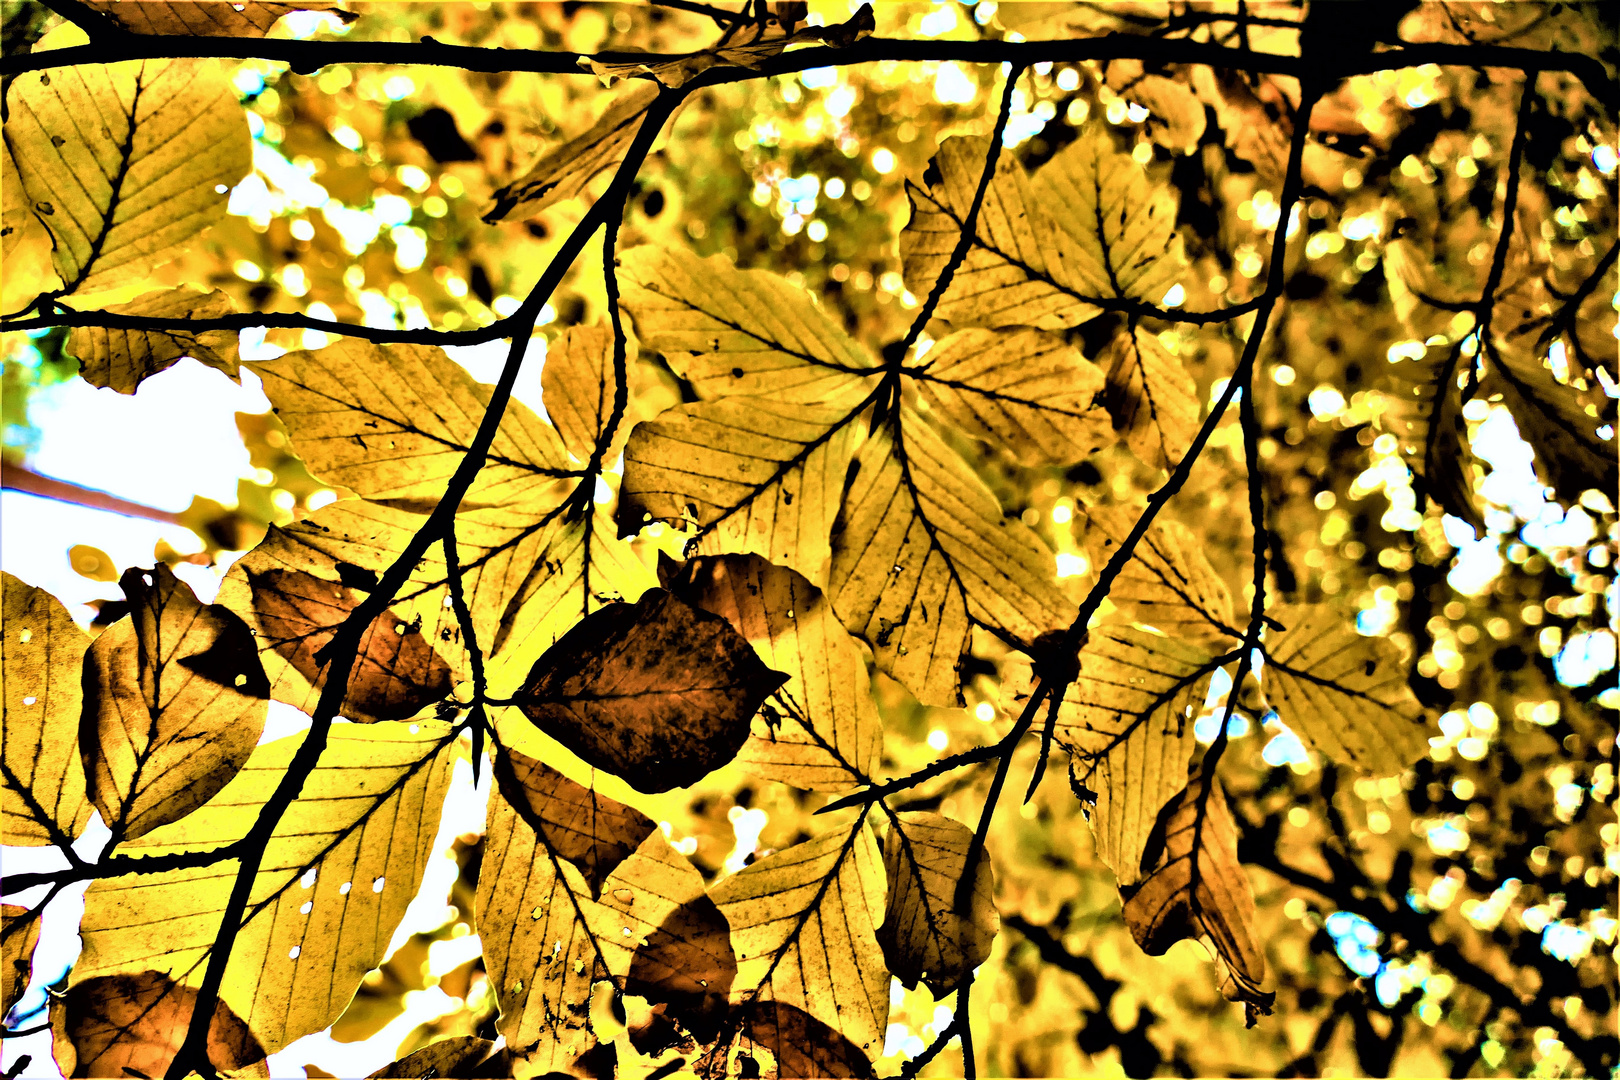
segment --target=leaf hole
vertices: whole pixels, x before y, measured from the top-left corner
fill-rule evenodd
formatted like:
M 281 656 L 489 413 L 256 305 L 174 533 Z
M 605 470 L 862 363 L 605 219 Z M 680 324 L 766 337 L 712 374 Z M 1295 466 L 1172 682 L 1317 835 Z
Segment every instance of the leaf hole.
M 300 886 L 305 889 L 309 889 L 313 887 L 316 882 L 318 874 L 318 869 L 312 866 L 304 873 L 300 879 Z
M 385 886 L 385 878 L 380 876 L 374 880 L 372 887 L 372 892 L 379 894 L 382 892 Z
M 339 890 L 340 895 L 347 895 L 350 891 L 352 887 L 352 883 L 347 881 L 340 885 Z
M 30 643 L 32 636 L 32 631 L 29 629 L 22 629 L 19 634 L 19 641 L 24 644 Z
M 34 705 L 37 701 L 37 697 L 29 696 L 23 699 L 23 704 L 29 706 Z
M 295 945 L 289 950 L 288 957 L 294 960 L 298 959 L 301 953 L 301 947 Z
M 300 914 L 306 915 L 310 914 L 313 908 L 313 901 L 307 901 L 299 908 Z

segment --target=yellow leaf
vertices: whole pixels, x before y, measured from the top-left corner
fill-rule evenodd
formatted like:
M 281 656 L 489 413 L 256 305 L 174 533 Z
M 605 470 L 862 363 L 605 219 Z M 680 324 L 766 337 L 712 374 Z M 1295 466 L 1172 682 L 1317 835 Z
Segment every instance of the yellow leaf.
M 999 928 L 993 874 L 987 854 L 981 848 L 969 871 L 968 858 L 973 833 L 965 825 L 937 813 L 905 812 L 893 815 L 884 850 L 884 864 L 889 887 L 886 917 L 878 935 L 890 973 L 913 989 L 921 979 L 939 999 L 971 979 L 974 969 L 987 959 Z M 973 882 L 961 911 L 957 904 L 958 883 L 971 872 Z
M 90 796 L 116 839 L 132 839 L 182 817 L 209 800 L 244 766 L 258 741 L 268 713 L 269 688 L 252 634 L 242 620 L 223 606 L 199 604 L 191 589 L 162 564 L 149 571 L 127 570 L 120 583 L 132 612 L 102 633 L 85 653 L 84 712 L 81 735 Z
M 629 375 L 634 371 L 635 349 L 627 342 L 625 401 L 626 410 L 610 434 L 605 431 L 613 412 L 617 380 L 614 365 L 614 335 L 609 327 L 574 327 L 566 330 L 547 346 L 541 377 L 545 408 L 568 453 L 581 463 L 588 462 L 600 441 L 604 448 L 600 461 L 609 465 L 617 460 L 631 429 L 630 404 L 635 400 L 637 387 L 629 384 Z
M 868 351 L 856 342 L 801 288 L 763 270 L 739 270 L 722 255 L 703 260 L 687 251 L 642 247 L 628 251 L 620 258 L 624 308 L 631 313 L 643 346 L 663 353 L 675 373 L 690 382 L 701 398 L 767 395 L 782 403 L 854 405 L 869 391 L 869 381 L 878 369 Z
M 669 587 L 689 602 L 724 617 L 753 645 L 766 665 L 789 676 L 753 720 L 750 736 L 735 761 L 756 776 L 809 790 L 843 791 L 868 782 L 881 757 L 883 733 L 875 702 L 871 696 L 864 657 L 819 591 L 795 571 L 770 564 L 757 556 L 730 556 L 693 559 Z
M 1068 625 L 1075 608 L 1056 587 L 1054 557 L 1028 528 L 1004 515 L 994 496 L 960 458 L 915 413 L 903 408 L 899 417 L 874 434 L 857 456 L 858 471 L 846 496 L 836 532 L 827 594 L 844 625 L 870 642 L 879 666 L 894 675 L 925 705 L 959 705 L 959 666 L 972 620 L 1005 639 L 1028 645 L 1044 632 Z
M 1111 867 L 1122 887 L 1139 882 L 1148 868 L 1142 865 L 1143 853 L 1161 808 L 1186 785 L 1188 766 L 1194 747 L 1193 720 L 1205 699 L 1215 665 L 1204 651 L 1173 638 L 1134 627 L 1093 628 L 1081 650 L 1079 677 L 1067 687 L 1057 714 L 1053 737 L 1071 753 L 1071 784 L 1081 801 L 1092 804 L 1089 815 L 1099 857 Z M 1033 684 L 1026 664 L 1014 678 L 1015 701 L 1027 700 Z
M 623 157 L 640 128 L 648 108 L 657 96 L 659 88 L 649 83 L 639 83 L 616 100 L 588 130 L 546 153 L 524 175 L 496 191 L 494 206 L 482 218 L 488 223 L 532 217 L 553 204 L 580 194 L 593 177 L 618 163 Z
M 704 402 L 681 406 L 636 426 L 627 444 L 619 516 L 620 533 L 631 536 L 650 519 L 699 526 L 692 547 L 699 553 L 748 552 L 796 569 L 813 583 L 825 584 L 831 553 L 829 538 L 860 433 L 847 410 L 782 402 L 768 397 Z
M 1155 335 L 1134 325 L 1122 328 L 1099 363 L 1107 368 L 1107 405 L 1116 429 L 1139 460 L 1152 467 L 1173 469 L 1189 449 L 1202 412 L 1195 381 Z
M 1074 326 L 1095 316 L 1100 310 L 1053 277 L 1046 250 L 1052 245 L 1036 210 L 1029 180 L 1012 153 L 1003 149 L 976 221 L 975 239 L 935 311 L 939 317 L 956 324 L 995 327 L 1024 325 L 1053 330 Z M 913 215 L 900 237 L 901 262 L 908 287 L 918 298 L 928 295 L 955 249 L 987 159 L 989 140 L 978 137 L 951 137 L 943 143 L 924 178 L 925 187 L 906 183 Z
M 55 597 L 6 573 L 0 573 L 0 586 L 3 590 L 3 619 L 0 624 L 0 677 L 3 681 L 3 748 L 0 752 L 0 790 L 4 843 L 11 846 L 69 845 L 83 831 L 91 812 L 78 745 L 82 693 L 80 683 L 81 660 L 90 640 Z
M 1025 329 L 1002 332 L 970 328 L 950 335 L 933 347 L 919 364 L 909 369 L 923 397 L 950 422 L 978 439 L 1006 449 L 1025 465 L 1065 464 L 1079 461 L 1114 441 L 1111 418 L 1100 403 L 1105 380 L 1102 371 L 1056 335 Z
M 464 457 L 486 412 L 492 388 L 479 382 L 438 348 L 412 345 L 378 346 L 358 338 L 345 338 L 320 350 L 295 352 L 254 367 L 280 419 L 286 424 L 297 452 L 317 476 L 370 498 L 413 504 L 427 513 Z M 481 472 L 466 498 L 473 505 L 526 500 L 559 503 L 566 489 L 559 479 L 569 471 L 565 449 L 552 428 L 519 402 L 510 402 Z
M 235 331 L 145 331 L 76 326 L 70 335 L 66 350 L 80 361 L 80 375 L 93 385 L 131 395 L 143 380 L 164 370 L 186 355 L 236 378 L 238 374 L 238 343 Z M 235 311 L 230 299 L 218 289 L 207 293 L 188 286 L 146 293 L 130 303 L 106 308 L 112 314 L 171 319 L 213 319 Z
M 379 963 L 429 860 L 455 753 L 453 732 L 447 724 L 426 722 L 336 726 L 299 796 L 280 819 L 266 847 L 220 991 L 222 1001 L 244 1021 L 267 1054 L 331 1023 L 342 1013 L 366 972 Z M 167 976 L 178 986 L 196 986 L 202 979 L 240 863 L 233 858 L 200 866 L 98 880 L 89 887 L 81 930 L 84 949 L 69 979 L 74 987 L 96 977 L 152 970 Z M 293 758 L 302 735 L 260 746 L 231 783 L 189 816 L 120 846 L 120 853 L 152 859 L 209 852 L 245 837 Z
M 150 60 L 59 68 L 19 75 L 7 90 L 6 138 L 15 154 L 27 199 L 55 239 L 54 263 L 67 293 L 104 291 L 143 277 L 153 267 L 176 256 L 183 247 L 225 214 L 228 191 L 251 169 L 251 142 L 245 115 L 215 62 L 188 59 Z M 83 124 L 84 117 L 100 117 L 100 123 Z
M 1183 523 L 1159 519 L 1153 523 L 1132 550 L 1132 555 L 1115 579 L 1108 595 L 1125 619 L 1149 626 L 1177 640 L 1221 651 L 1235 648 L 1243 633 L 1235 627 L 1229 590 L 1204 553 L 1204 540 Z M 1143 510 L 1137 506 L 1095 505 L 1083 509 L 1087 523 L 1084 536 L 1093 567 L 1100 572 L 1130 534 Z
M 828 833 L 758 860 L 714 886 L 710 894 L 729 922 L 738 972 L 732 992 L 744 1017 L 763 1007 L 790 1005 L 841 1034 L 871 1059 L 881 1054 L 888 1013 L 888 976 L 875 930 L 883 915 L 885 882 L 876 843 L 861 816 L 843 830 Z
M 1326 604 L 1276 610 L 1269 614 L 1289 629 L 1266 640 L 1264 678 L 1269 698 L 1283 722 L 1323 754 L 1337 762 L 1384 775 L 1396 774 L 1427 753 L 1431 729 L 1424 710 L 1408 687 L 1406 666 L 1396 646 L 1385 638 L 1360 636 L 1350 621 Z
M 226 0 L 86 0 L 86 6 L 109 15 L 128 31 L 138 34 L 255 37 L 263 37 L 282 16 L 294 11 L 328 11 L 344 22 L 352 22 L 359 15 L 339 9 L 327 0 L 301 0 L 291 3 L 250 0 L 241 3 Z

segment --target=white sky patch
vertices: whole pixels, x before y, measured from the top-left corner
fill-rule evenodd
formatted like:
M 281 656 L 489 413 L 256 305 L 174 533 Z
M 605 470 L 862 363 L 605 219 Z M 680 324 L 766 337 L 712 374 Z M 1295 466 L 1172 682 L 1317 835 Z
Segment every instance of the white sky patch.
M 762 809 L 733 806 L 728 812 L 728 819 L 732 825 L 735 837 L 734 847 L 724 860 L 723 874 L 734 874 L 740 871 L 747 865 L 747 859 L 757 851 L 760 836 L 769 821 L 768 814 Z

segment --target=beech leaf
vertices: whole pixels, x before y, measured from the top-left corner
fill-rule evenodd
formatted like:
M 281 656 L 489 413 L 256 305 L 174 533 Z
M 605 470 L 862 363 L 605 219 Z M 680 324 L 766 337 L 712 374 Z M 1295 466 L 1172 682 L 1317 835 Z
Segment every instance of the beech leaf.
M 636 426 L 627 444 L 619 513 L 620 535 L 633 535 L 650 519 L 699 527 L 691 545 L 697 553 L 750 552 L 799 571 L 813 583 L 825 584 L 831 556 L 830 537 L 849 466 L 860 436 L 847 410 L 780 402 L 769 398 L 740 398 L 684 405 Z
M 871 692 L 864 657 L 819 590 L 793 570 L 775 566 L 754 555 L 695 558 L 665 585 L 687 602 L 725 618 L 755 648 L 766 665 L 789 676 L 753 720 L 749 739 L 737 755 L 737 763 L 758 777 L 809 790 L 844 791 L 869 781 L 881 757 L 883 730 Z
M 650 76 L 664 86 L 678 88 L 711 67 L 729 65 L 757 69 L 792 44 L 823 43 L 835 47 L 845 47 L 871 33 L 875 26 L 875 17 L 870 3 L 866 3 L 845 22 L 832 25 L 807 26 L 794 32 L 768 36 L 762 34 L 753 40 L 745 40 L 719 46 L 673 60 L 650 63 L 628 62 L 606 62 L 584 57 L 581 64 L 604 79 Z
M 506 1077 L 514 1074 L 509 1054 L 504 1048 L 497 1051 L 495 1042 L 473 1035 L 455 1035 L 431 1043 L 369 1075 L 368 1080 L 421 1080 L 428 1077 L 453 1078 Z
M 1053 555 L 1027 527 L 1007 517 L 981 479 L 915 413 L 903 408 L 897 420 L 880 428 L 862 447 L 837 525 L 827 594 L 844 625 L 871 643 L 878 666 L 896 676 L 924 705 L 959 705 L 959 667 L 972 621 L 985 626 L 1004 638 L 1028 644 L 1044 632 L 1068 625 L 1074 607 L 1057 588 Z
M 953 425 L 994 446 L 1006 447 L 1021 463 L 1033 466 L 1077 462 L 1114 441 L 1111 418 L 1101 404 L 1105 379 L 1102 371 L 1056 335 L 1026 329 L 1001 332 L 970 328 L 950 335 L 934 346 L 911 372 L 924 399 Z
M 228 191 L 251 169 L 251 143 L 246 116 L 215 61 L 153 59 L 115 64 L 62 67 L 19 75 L 7 88 L 6 138 L 15 156 L 26 196 L 54 239 L 53 263 L 67 293 L 104 291 L 140 278 L 225 215 Z
M 981 849 L 969 868 L 968 857 L 974 833 L 964 825 L 935 812 L 903 812 L 893 815 L 883 854 L 888 888 L 887 911 L 878 935 L 890 973 L 913 990 L 921 979 L 939 1000 L 970 979 L 974 969 L 987 959 L 999 927 L 993 874 L 987 854 Z M 965 898 L 966 911 L 957 908 L 958 882 L 971 874 L 973 883 Z
M 1176 941 L 1208 935 L 1228 969 L 1227 997 L 1245 1002 L 1251 1027 L 1256 1013 L 1269 1014 L 1276 994 L 1260 990 L 1265 974 L 1264 954 L 1254 926 L 1255 906 L 1252 887 L 1236 853 L 1237 830 L 1218 780 L 1209 784 L 1199 775 L 1159 813 L 1149 854 L 1157 854 L 1146 877 L 1125 895 L 1124 922 L 1144 952 L 1162 956 Z
M 582 786 L 541 762 L 509 748 L 496 757 L 495 774 L 507 800 L 532 829 L 541 834 L 546 847 L 560 858 L 573 864 L 596 893 L 610 874 L 657 828 L 654 822 L 639 812 Z
M 762 270 L 739 270 L 722 255 L 704 259 L 684 250 L 641 247 L 626 252 L 620 259 L 624 308 L 632 314 L 643 346 L 661 352 L 677 375 L 691 383 L 700 398 L 767 395 L 779 402 L 797 404 L 854 404 L 868 391 L 868 380 L 878 372 L 875 361 L 803 288 Z
M 606 430 L 613 408 L 618 380 L 614 368 L 614 333 L 607 327 L 570 327 L 547 346 L 541 377 L 545 408 L 568 454 L 582 463 L 588 462 L 600 441 L 604 449 L 600 460 L 609 465 L 618 459 L 632 425 L 627 411 L 610 434 Z M 627 346 L 626 379 L 634 369 L 635 351 Z M 627 383 L 624 389 L 627 404 L 635 399 L 635 387 Z
M 788 678 L 766 667 L 743 638 L 722 618 L 696 609 L 662 589 L 650 589 L 634 604 L 611 604 L 587 616 L 544 654 L 531 672 L 516 701 L 533 723 L 591 764 L 623 778 L 639 791 L 658 792 L 691 784 L 732 759 L 748 736 L 749 720 L 765 698 Z
M 184 1040 L 195 1006 L 196 990 L 173 982 L 167 975 L 151 970 L 130 974 L 97 977 L 74 984 L 62 998 L 52 1001 L 50 1012 L 56 1062 L 66 1077 L 163 1077 Z M 216 1070 L 237 1071 L 264 1059 L 265 1053 L 245 1023 L 222 1001 L 217 1001 L 208 1031 L 206 1056 Z
M 244 1021 L 267 1054 L 332 1023 L 342 1013 L 367 971 L 379 964 L 429 862 L 456 751 L 454 732 L 447 724 L 425 721 L 412 724 L 335 725 L 301 792 L 275 826 L 252 886 L 252 898 L 220 986 L 221 1000 Z M 180 986 L 195 987 L 203 977 L 239 867 L 238 859 L 224 857 L 194 868 L 160 869 L 165 859 L 221 850 L 247 836 L 304 738 L 295 736 L 259 746 L 238 775 L 206 804 L 184 818 L 121 845 L 121 853 L 156 860 L 149 872 L 95 880 L 88 889 L 80 932 L 85 946 L 68 980 L 72 987 L 103 976 L 159 971 Z
M 319 350 L 294 352 L 254 367 L 280 419 L 286 424 L 295 449 L 317 476 L 373 499 L 431 508 L 468 451 L 489 403 L 492 386 L 478 382 L 439 348 L 413 345 L 376 345 L 359 338 L 344 338 Z M 511 402 L 467 500 L 474 505 L 538 499 L 560 503 L 569 467 L 565 450 L 555 431 L 519 402 Z
M 775 1060 L 775 1075 L 782 1080 L 790 1078 L 866 1078 L 874 1074 L 866 1053 L 839 1031 L 793 1005 L 774 1001 L 762 1001 L 748 1010 L 743 1032 L 750 1044 L 769 1052 Z
M 235 331 L 136 330 L 96 327 L 75 327 L 69 337 L 67 351 L 80 360 L 80 375 L 94 386 L 107 387 L 124 394 L 133 394 L 142 381 L 164 370 L 187 355 L 234 378 L 238 375 L 238 343 Z M 106 308 L 112 314 L 171 319 L 213 319 L 235 311 L 229 297 L 217 289 L 206 293 L 188 286 L 146 293 L 129 303 Z
M 139 34 L 245 37 L 263 37 L 283 15 L 296 11 L 326 11 L 345 23 L 355 21 L 359 13 L 346 11 L 325 0 L 300 0 L 293 2 L 210 0 L 85 0 L 86 6 L 110 16 L 128 31 Z
M 828 833 L 759 859 L 714 886 L 710 894 L 731 925 L 731 940 L 737 956 L 737 978 L 732 991 L 747 1025 L 756 1023 L 754 1010 L 789 1004 L 838 1032 L 870 1059 L 881 1054 L 889 1009 L 888 977 L 875 928 L 883 917 L 885 886 L 881 859 L 870 831 L 859 817 L 846 829 Z
M 83 655 L 90 642 L 55 596 L 0 571 L 0 587 L 3 591 L 3 619 L 0 623 L 0 679 L 3 683 L 3 748 L 0 752 L 0 792 L 5 844 L 21 846 L 68 845 L 82 833 L 91 813 L 78 743 L 82 696 L 80 673 Z
M 593 177 L 621 161 L 640 128 L 648 108 L 658 95 L 658 87 L 645 83 L 639 83 L 619 96 L 590 129 L 547 152 L 524 175 L 494 192 L 494 206 L 484 214 L 483 220 L 488 223 L 533 217 L 551 205 L 580 194 Z
M 1382 637 L 1362 637 L 1347 618 L 1326 604 L 1272 611 L 1271 616 L 1289 629 L 1266 641 L 1264 678 L 1269 698 L 1284 723 L 1332 760 L 1382 775 L 1396 774 L 1428 752 L 1431 729 L 1424 711 L 1408 686 L 1406 666 L 1394 644 Z
M 7 904 L 0 907 L 0 1018 L 4 1017 L 22 996 L 30 981 L 32 958 L 39 936 L 40 910 Z
M 84 654 L 84 713 L 79 738 L 90 797 L 117 839 L 134 838 L 180 818 L 206 802 L 238 773 L 257 745 L 268 713 L 269 686 L 252 633 L 239 617 L 222 606 L 200 604 L 190 588 L 161 563 L 149 571 L 127 570 L 119 581 L 132 612 L 102 633 Z
M 1024 325 L 1050 330 L 1072 327 L 1097 315 L 1100 309 L 1056 281 L 1048 264 L 1050 241 L 1043 220 L 1038 218 L 1028 176 L 1011 151 L 1002 149 L 976 221 L 975 238 L 935 310 L 940 318 L 962 325 L 997 327 Z M 920 185 L 906 182 L 912 215 L 899 240 L 904 277 L 910 292 L 919 297 L 928 296 L 957 245 L 987 159 L 988 138 L 954 136 L 943 141 Z
M 1116 431 L 1141 462 L 1154 467 L 1172 469 L 1188 451 L 1202 412 L 1195 381 L 1155 335 L 1133 325 L 1120 330 L 1099 364 L 1107 368 L 1107 404 Z
M 358 721 L 406 719 L 449 694 L 453 671 L 423 634 L 421 626 L 386 610 L 374 618 L 362 636 L 341 707 L 342 715 Z M 257 622 L 265 644 L 283 657 L 316 692 L 324 685 L 326 663 L 319 654 L 362 600 L 348 587 L 301 571 L 269 570 L 249 576 Z M 301 708 L 313 704 L 305 695 L 294 692 L 289 703 Z
M 1235 628 L 1229 589 L 1205 556 L 1203 539 L 1181 522 L 1159 519 L 1152 524 L 1134 548 L 1107 595 L 1125 618 L 1151 627 L 1177 640 L 1223 651 L 1235 647 L 1242 634 Z M 1094 567 L 1100 572 L 1131 533 L 1144 508 L 1138 506 L 1094 505 L 1083 509 L 1087 523 L 1084 539 Z

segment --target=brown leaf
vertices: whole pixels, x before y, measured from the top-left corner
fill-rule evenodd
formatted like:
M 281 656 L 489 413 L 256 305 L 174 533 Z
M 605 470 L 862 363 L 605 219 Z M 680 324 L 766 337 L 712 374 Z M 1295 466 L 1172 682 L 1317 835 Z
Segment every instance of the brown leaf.
M 611 604 L 589 615 L 540 657 L 517 699 L 529 720 L 591 764 L 621 777 L 639 790 L 651 793 L 689 785 L 733 758 L 747 737 L 750 719 L 763 700 L 787 678 L 765 666 L 745 640 L 722 618 L 696 609 L 661 589 L 651 589 L 635 604 Z
M 119 581 L 132 611 L 103 633 L 85 654 L 80 747 L 91 798 L 116 838 L 132 839 L 186 815 L 212 797 L 242 768 L 260 738 L 268 712 L 269 687 L 252 633 L 237 615 L 222 606 L 200 604 L 188 586 L 161 564 L 149 571 L 128 569 Z
M 358 654 L 350 674 L 341 714 L 358 722 L 405 719 L 446 696 L 451 688 L 451 670 L 414 623 L 408 623 L 388 610 L 377 616 L 361 637 Z M 316 657 L 334 635 L 337 628 L 361 602 L 347 586 L 300 571 L 272 570 L 250 575 L 254 607 L 265 642 L 319 689 L 324 683 L 324 663 Z M 301 699 L 290 704 L 304 706 Z
M 161 973 L 148 971 L 90 979 L 70 988 L 64 997 L 52 1003 L 51 1019 L 57 1063 L 68 1077 L 163 1077 L 186 1036 L 197 994 L 190 986 L 178 985 Z M 210 1023 L 207 1046 L 209 1062 L 218 1070 L 236 1070 L 263 1059 L 265 1053 L 245 1023 L 220 1000 Z
M 856 1078 L 873 1076 L 872 1065 L 860 1048 L 838 1031 L 793 1005 L 774 1001 L 763 1001 L 749 1008 L 743 1032 L 754 1045 L 767 1051 L 775 1058 L 775 1075 L 781 1079 L 823 1077 Z
M 811 790 L 843 791 L 868 782 L 882 754 L 882 723 L 871 695 L 864 656 L 819 591 L 799 574 L 749 554 L 694 558 L 665 584 L 684 600 L 723 617 L 753 645 L 767 665 L 788 675 L 788 680 L 754 719 L 750 736 L 737 757 L 739 765 L 760 777 Z
M 1259 989 L 1265 975 L 1264 953 L 1254 931 L 1255 904 L 1251 885 L 1236 853 L 1237 829 L 1218 782 L 1207 785 L 1201 774 L 1163 808 L 1143 859 L 1146 868 L 1151 860 L 1151 873 L 1125 897 L 1124 918 L 1134 938 L 1149 955 L 1162 955 L 1177 941 L 1208 935 L 1229 969 L 1228 998 L 1245 1002 L 1252 1023 L 1255 1012 L 1269 1014 L 1275 994 Z
M 431 1077 L 460 1078 L 512 1076 L 510 1057 L 505 1049 L 495 1053 L 495 1042 L 472 1035 L 458 1035 L 434 1042 L 371 1074 L 367 1080 L 418 1080 Z
M 7 904 L 0 908 L 0 1019 L 4 1016 L 21 997 L 29 982 L 32 956 L 39 937 L 39 910 Z
M 235 331 L 147 331 L 92 327 L 73 328 L 66 350 L 81 361 L 80 375 L 94 386 L 107 387 L 124 394 L 132 394 L 143 380 L 159 373 L 187 355 L 234 378 L 238 375 L 238 341 Z M 218 290 L 206 292 L 186 286 L 146 293 L 131 302 L 106 308 L 107 313 L 165 319 L 208 319 L 230 314 L 235 310 L 228 296 Z
M 605 79 L 650 75 L 664 86 L 678 87 L 710 68 L 719 65 L 732 65 L 756 69 L 790 45 L 801 43 L 823 43 L 836 48 L 844 48 L 871 33 L 876 25 L 872 7 L 868 2 L 844 23 L 828 26 L 808 26 L 795 32 L 727 45 L 694 53 L 676 60 L 649 63 L 627 62 L 603 62 L 585 58 L 581 63 Z
M 669 1005 L 669 1012 L 702 1041 L 713 1037 L 727 1009 L 728 994 L 738 970 L 730 938 L 730 923 L 708 895 L 667 887 L 679 879 L 658 872 L 658 867 L 645 860 L 649 865 L 626 867 L 633 873 L 619 876 L 629 884 L 636 879 L 670 894 L 663 905 L 676 904 L 636 948 L 625 982 L 625 992 Z M 622 901 L 623 892 L 615 891 L 611 897 Z
M 354 21 L 359 14 L 342 10 L 329 0 L 302 0 L 292 3 L 251 0 L 245 3 L 226 0 L 86 0 L 86 6 L 105 13 L 130 32 L 138 34 L 247 37 L 263 37 L 282 16 L 294 11 L 327 11 L 346 23 Z
M 0 627 L 0 692 L 4 702 L 0 733 L 0 819 L 6 844 L 32 846 L 69 843 L 80 835 L 91 814 L 77 741 L 82 698 L 79 670 L 89 639 L 55 597 L 8 574 L 0 573 L 3 592 L 3 623 Z
M 603 882 L 627 858 L 656 827 L 654 821 L 637 811 L 580 785 L 545 764 L 508 747 L 496 757 L 495 775 L 506 798 L 530 826 L 541 834 L 549 850 L 577 867 L 595 893 L 599 893 Z
M 981 848 L 972 866 L 973 886 L 964 899 L 966 911 L 957 908 L 958 882 L 968 874 L 967 859 L 974 833 L 961 823 L 936 813 L 904 812 L 893 816 L 884 851 L 884 865 L 889 886 L 886 917 L 877 934 L 890 973 L 912 989 L 920 979 L 928 985 L 937 1000 L 959 988 L 988 957 L 1000 925 L 994 898 L 994 877 L 989 861 Z

